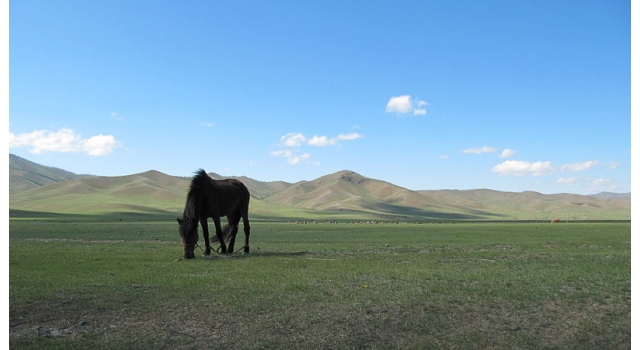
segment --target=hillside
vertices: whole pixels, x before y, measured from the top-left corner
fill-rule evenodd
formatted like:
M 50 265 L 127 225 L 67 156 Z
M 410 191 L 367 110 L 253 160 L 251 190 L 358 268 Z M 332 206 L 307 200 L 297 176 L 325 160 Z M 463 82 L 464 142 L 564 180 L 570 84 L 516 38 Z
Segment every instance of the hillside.
M 10 208 L 15 209 L 35 211 L 71 213 L 86 213 L 97 214 L 115 212 L 147 212 L 152 213 L 178 211 L 180 201 L 184 205 L 185 194 L 189 184 L 188 180 L 170 176 L 154 171 L 139 174 L 117 177 L 102 177 L 80 178 L 44 185 L 37 188 L 10 195 Z
M 630 200 L 611 194 L 600 196 L 585 196 L 570 194 L 545 195 L 535 192 L 510 193 L 484 189 L 463 191 L 456 190 L 412 191 L 384 181 L 368 178 L 351 171 L 341 171 L 310 181 L 301 181 L 293 184 L 285 182 L 263 182 L 245 177 L 238 177 L 249 189 L 253 198 L 251 202 L 251 216 L 266 218 L 340 219 L 447 220 L 548 220 L 554 216 L 570 220 L 630 220 Z M 121 213 L 147 213 L 171 216 L 181 214 L 191 178 L 170 176 L 153 170 L 138 174 L 115 177 L 94 176 L 90 177 L 80 176 L 70 173 L 56 177 L 50 176 L 51 168 L 41 166 L 17 157 L 12 157 L 18 164 L 10 164 L 11 169 L 25 168 L 30 170 L 22 176 L 49 178 L 51 182 L 23 190 L 16 187 L 10 195 L 10 209 L 41 212 L 64 213 L 108 214 Z M 20 174 L 15 172 L 15 183 L 20 183 Z M 222 179 L 221 175 L 210 173 L 211 178 Z M 65 174 L 61 169 L 59 174 Z
M 568 220 L 630 219 L 630 200 L 614 198 L 603 198 L 595 196 L 587 196 L 572 194 L 555 194 L 547 195 L 531 191 L 518 193 L 497 191 L 485 189 L 464 191 L 454 190 L 418 191 L 422 194 L 436 198 L 449 204 L 454 211 L 469 208 L 488 213 L 500 213 L 505 218 L 516 220 L 525 220 L 536 219 L 541 220 L 558 217 Z
M 48 184 L 64 181 L 75 178 L 88 177 L 88 175 L 78 175 L 71 172 L 56 168 L 37 164 L 12 154 L 9 154 L 10 159 L 9 166 L 9 193 L 15 193 L 42 186 Z

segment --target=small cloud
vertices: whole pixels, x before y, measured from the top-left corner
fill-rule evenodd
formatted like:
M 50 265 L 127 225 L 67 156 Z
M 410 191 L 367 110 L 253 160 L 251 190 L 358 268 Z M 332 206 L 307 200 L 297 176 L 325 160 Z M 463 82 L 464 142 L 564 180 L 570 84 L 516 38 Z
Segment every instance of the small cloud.
M 205 127 L 210 128 L 214 126 L 214 123 L 210 122 L 202 122 L 198 124 L 198 126 L 202 126 Z
M 308 161 L 311 157 L 312 156 L 308 153 L 298 154 L 293 151 L 289 150 L 281 150 L 277 151 L 270 152 L 271 156 L 283 157 L 287 159 L 287 163 L 293 165 L 299 164 L 300 163 L 304 161 Z
M 512 156 L 516 154 L 516 152 L 510 149 L 504 149 L 499 156 L 499 158 L 507 158 Z
M 409 95 L 402 95 L 400 96 L 395 96 L 390 98 L 386 106 L 386 112 L 393 113 L 398 113 L 402 114 L 413 113 L 413 115 L 425 115 L 428 113 L 424 107 L 429 105 L 426 101 L 420 100 L 415 100 Z
M 289 133 L 281 137 L 281 142 L 286 146 L 290 147 L 294 147 L 298 146 L 307 141 L 306 137 L 303 134 L 299 133 Z
M 363 137 L 360 133 L 340 134 L 334 137 L 320 136 L 315 135 L 310 138 L 301 133 L 290 132 L 280 138 L 281 147 L 287 147 L 287 149 L 279 150 L 270 152 L 270 155 L 280 157 L 286 158 L 289 164 L 294 165 L 304 162 L 309 162 L 311 155 L 308 153 L 302 153 L 298 152 L 298 148 L 305 146 L 320 147 L 339 146 L 340 141 L 352 141 Z M 317 162 L 313 164 L 318 164 Z
M 31 147 L 30 153 L 39 154 L 44 152 L 79 153 L 83 153 L 94 156 L 101 156 L 111 154 L 115 148 L 120 147 L 120 142 L 115 139 L 113 135 L 104 135 L 100 134 L 87 139 L 83 139 L 80 134 L 76 134 L 72 129 L 64 128 L 55 132 L 44 130 L 36 130 L 30 133 L 25 133 L 16 135 L 9 133 L 9 148 L 27 147 Z
M 576 163 L 566 164 L 561 167 L 562 170 L 577 172 L 586 170 L 591 168 L 597 165 L 599 163 L 596 161 L 588 161 L 584 162 L 580 162 Z
M 414 109 L 413 111 L 413 115 L 426 115 L 427 113 L 426 109 Z
M 476 148 L 466 149 L 461 152 L 465 153 L 470 154 L 475 154 L 490 153 L 495 151 L 495 148 L 487 146 L 485 146 L 481 148 Z
M 563 177 L 556 180 L 556 183 L 565 184 L 569 184 L 569 185 L 577 183 L 582 180 L 581 179 L 580 177 Z
M 386 106 L 386 112 L 405 113 L 410 112 L 413 108 L 410 95 L 403 95 L 399 96 L 391 97 L 388 102 Z
M 519 161 L 514 160 L 510 161 L 506 161 L 493 167 L 492 171 L 502 176 L 522 176 L 526 175 L 539 176 L 555 172 L 555 169 L 551 166 L 551 162 L 548 161 L 544 162 L 533 162 Z
M 105 135 L 99 134 L 83 141 L 82 142 L 82 151 L 87 154 L 94 156 L 101 156 L 110 154 L 119 144 L 112 135 Z
M 330 139 L 325 136 L 315 136 L 315 134 L 312 138 L 307 141 L 310 146 L 314 146 L 323 147 L 335 145 L 337 141 L 336 139 Z
M 352 133 L 348 134 L 340 134 L 335 138 L 338 140 L 342 140 L 349 141 L 358 139 L 363 137 L 361 134 L 357 133 Z
M 602 177 L 591 181 L 589 184 L 589 188 L 588 190 L 592 192 L 600 192 L 605 191 L 614 192 L 619 191 L 618 187 L 612 179 L 607 179 Z
M 610 162 L 608 165 L 608 169 L 615 169 L 619 167 L 620 163 L 616 162 Z
M 426 109 L 423 107 L 428 106 L 428 103 L 426 101 L 418 100 L 416 102 L 417 109 L 416 107 L 413 111 L 414 116 L 415 115 L 426 115 L 427 113 Z
M 112 112 L 110 115 L 110 119 L 111 117 L 112 119 L 121 121 L 125 120 L 120 114 L 116 112 Z
M 599 178 L 594 180 L 589 184 L 594 187 L 599 187 L 608 185 L 613 182 L 612 181 L 611 179 L 603 178 Z
M 592 191 L 609 191 L 614 192 L 619 190 L 617 185 L 616 185 L 612 179 L 604 178 L 598 178 L 592 181 L 591 181 L 589 185 L 590 185 L 589 190 Z
M 315 135 L 310 138 L 301 133 L 295 133 L 291 132 L 281 137 L 281 142 L 284 146 L 291 147 L 297 147 L 305 144 L 310 146 L 323 147 L 338 145 L 338 141 L 349 141 L 358 139 L 363 137 L 360 133 L 340 134 L 335 137 L 331 138 L 325 136 L 319 136 Z

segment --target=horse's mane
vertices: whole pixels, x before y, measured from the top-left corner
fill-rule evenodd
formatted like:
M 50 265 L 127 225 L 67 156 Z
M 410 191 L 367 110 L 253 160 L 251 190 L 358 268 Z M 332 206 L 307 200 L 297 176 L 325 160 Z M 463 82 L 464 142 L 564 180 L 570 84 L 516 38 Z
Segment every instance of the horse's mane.
M 196 204 L 201 200 L 203 189 L 206 185 L 206 183 L 212 180 L 203 169 L 199 169 L 199 170 L 195 172 L 195 176 L 192 178 L 189 190 L 187 196 L 187 200 L 185 208 L 183 214 L 184 219 L 197 217 L 196 208 Z
M 202 187 L 203 182 L 207 180 L 211 180 L 211 179 L 208 175 L 203 169 L 199 169 L 199 170 L 195 172 L 195 176 L 192 179 L 190 186 L 189 193 Z

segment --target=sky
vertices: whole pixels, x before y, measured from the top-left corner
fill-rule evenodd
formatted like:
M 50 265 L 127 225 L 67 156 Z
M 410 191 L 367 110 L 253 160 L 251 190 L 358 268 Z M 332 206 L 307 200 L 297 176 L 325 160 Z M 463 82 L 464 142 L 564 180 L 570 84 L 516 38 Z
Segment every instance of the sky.
M 9 152 L 34 162 L 82 174 L 120 176 L 155 170 L 175 176 L 190 176 L 200 168 L 226 176 L 247 176 L 257 180 L 294 182 L 313 179 L 345 169 L 414 190 L 490 188 L 498 191 L 587 194 L 631 191 L 631 2 L 614 0 L 470 1 L 313 1 L 146 1 L 22 0 L 9 3 Z

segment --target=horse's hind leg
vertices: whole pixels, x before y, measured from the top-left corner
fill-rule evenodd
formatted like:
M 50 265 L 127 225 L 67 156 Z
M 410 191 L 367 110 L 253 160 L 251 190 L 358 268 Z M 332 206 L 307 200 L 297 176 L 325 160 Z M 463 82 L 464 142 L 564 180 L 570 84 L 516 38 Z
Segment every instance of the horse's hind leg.
M 228 231 L 225 236 L 228 237 L 229 241 L 228 250 L 231 255 L 234 251 L 235 241 L 238 230 L 238 226 L 240 219 L 240 212 L 238 209 L 235 213 L 228 217 Z
M 233 225 L 231 225 L 229 229 L 232 230 L 230 234 L 230 238 L 229 242 L 228 249 L 229 254 L 232 254 L 234 252 L 234 248 L 236 237 L 237 231 L 238 233 L 238 228 L 237 223 Z
M 244 232 L 245 236 L 244 253 L 249 253 L 250 251 L 249 245 L 250 227 L 248 217 L 248 209 L 246 209 L 242 214 Z
M 221 254 L 227 254 L 227 248 L 222 232 L 220 221 L 220 219 L 218 215 L 214 215 L 214 217 L 213 218 L 216 230 L 216 234 L 218 238 L 220 245 Z

